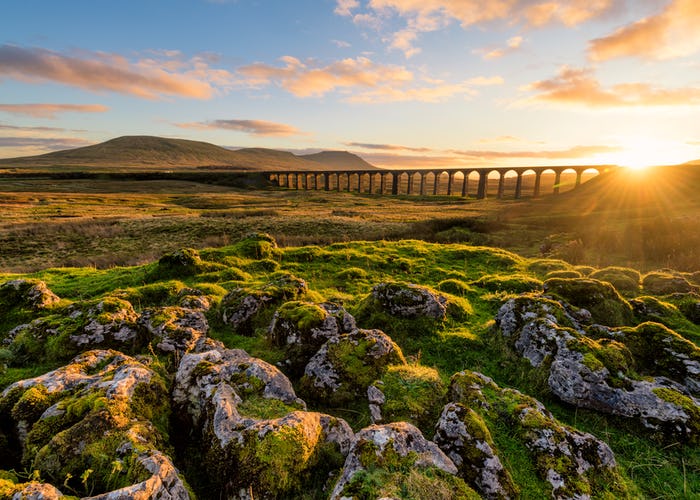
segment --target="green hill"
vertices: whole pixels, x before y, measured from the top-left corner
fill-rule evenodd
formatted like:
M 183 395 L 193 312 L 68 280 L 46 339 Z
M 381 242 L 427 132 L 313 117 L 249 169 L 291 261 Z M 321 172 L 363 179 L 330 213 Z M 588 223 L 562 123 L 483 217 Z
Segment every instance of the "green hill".
M 306 158 L 282 151 L 260 148 L 248 148 L 234 151 L 205 142 L 149 136 L 123 136 L 99 144 L 34 156 L 0 159 L 0 168 L 31 169 L 79 169 L 83 170 L 126 169 L 157 170 L 179 168 L 212 168 L 217 169 L 224 168 L 239 171 L 258 171 L 295 170 L 318 171 L 338 168 L 336 152 L 325 152 Z M 344 161 L 342 168 L 374 168 L 359 157 L 339 151 Z

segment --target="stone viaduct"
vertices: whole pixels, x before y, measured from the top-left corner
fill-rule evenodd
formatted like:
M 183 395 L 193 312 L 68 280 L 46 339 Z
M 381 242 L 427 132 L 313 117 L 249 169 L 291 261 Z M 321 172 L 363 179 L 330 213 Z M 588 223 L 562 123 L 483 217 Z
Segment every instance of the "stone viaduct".
M 488 167 L 448 169 L 388 170 L 345 170 L 270 172 L 265 173 L 269 180 L 281 187 L 300 190 L 349 191 L 363 193 L 370 193 L 400 195 L 438 195 L 445 191 L 448 196 L 457 195 L 464 197 L 473 196 L 480 200 L 487 197 L 490 182 L 498 182 L 496 198 L 504 198 L 507 180 L 514 181 L 513 196 L 517 199 L 525 195 L 540 196 L 543 174 L 549 174 L 554 176 L 552 192 L 556 194 L 560 193 L 562 174 L 566 173 L 571 179 L 575 173 L 572 189 L 581 185 L 584 172 L 599 174 L 618 168 L 611 165 L 585 165 L 580 166 L 512 167 L 494 168 Z M 529 179 L 528 192 L 525 192 L 524 177 Z M 472 184 L 476 185 L 475 192 Z

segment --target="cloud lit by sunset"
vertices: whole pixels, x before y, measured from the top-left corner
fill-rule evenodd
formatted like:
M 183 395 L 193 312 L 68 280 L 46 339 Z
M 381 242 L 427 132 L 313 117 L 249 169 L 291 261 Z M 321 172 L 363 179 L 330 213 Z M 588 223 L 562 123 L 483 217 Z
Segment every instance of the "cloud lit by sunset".
M 380 167 L 589 164 L 671 164 L 700 158 L 700 133 L 697 127 L 700 109 L 700 30 L 700 3 L 694 0 L 627 2 L 620 0 L 463 0 L 338 0 L 319 3 L 186 0 L 175 2 L 156 0 L 143 4 L 94 3 L 83 0 L 66 3 L 43 1 L 4 6 L 0 34 L 0 158 L 35 154 L 102 141 L 120 135 L 141 134 L 194 139 L 229 147 L 262 147 L 291 150 L 349 149 Z

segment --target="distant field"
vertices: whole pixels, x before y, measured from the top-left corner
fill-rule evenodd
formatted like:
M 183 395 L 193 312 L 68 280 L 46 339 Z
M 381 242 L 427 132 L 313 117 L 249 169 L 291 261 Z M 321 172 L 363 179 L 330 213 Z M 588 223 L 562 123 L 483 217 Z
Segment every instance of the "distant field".
M 513 179 L 507 181 L 506 194 L 511 199 L 495 200 L 496 180 L 490 182 L 489 200 L 446 196 L 446 175 L 441 196 L 400 196 L 277 189 L 251 190 L 181 181 L 48 180 L 6 179 L 0 182 L 0 271 L 22 271 L 61 266 L 88 266 L 105 267 L 136 264 L 152 260 L 169 251 L 186 246 L 198 248 L 226 245 L 250 231 L 270 232 L 283 246 L 294 246 L 342 241 L 413 238 L 430 241 L 461 242 L 499 246 L 529 256 L 548 256 L 564 258 L 576 264 L 609 265 L 629 265 L 643 269 L 670 267 L 691 271 L 699 269 L 700 207 L 692 179 L 679 185 L 690 184 L 689 190 L 675 195 L 661 208 L 658 197 L 623 207 L 613 205 L 615 200 L 625 198 L 619 185 L 598 178 L 569 193 L 563 186 L 562 195 L 512 200 Z M 553 176 L 543 176 L 542 194 L 552 191 Z M 609 190 L 605 203 L 595 205 L 601 186 Z M 524 177 L 523 194 L 532 193 L 532 177 Z M 572 184 L 564 176 L 562 184 Z M 651 179 L 650 185 L 661 185 Z

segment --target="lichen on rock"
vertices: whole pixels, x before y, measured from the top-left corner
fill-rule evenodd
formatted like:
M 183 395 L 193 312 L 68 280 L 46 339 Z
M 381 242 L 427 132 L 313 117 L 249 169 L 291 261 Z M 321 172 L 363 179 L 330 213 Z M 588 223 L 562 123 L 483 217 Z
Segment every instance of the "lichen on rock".
M 165 381 L 150 367 L 117 351 L 93 350 L 81 354 L 64 367 L 34 378 L 16 382 L 5 389 L 0 397 L 0 411 L 3 417 L 12 419 L 17 438 L 23 449 L 22 463 L 30 470 L 36 470 L 53 484 L 62 484 L 69 492 L 84 495 L 97 495 L 101 498 L 120 498 L 120 494 L 102 495 L 113 490 L 142 491 L 145 496 L 187 498 L 187 489 L 169 458 L 161 452 L 169 430 L 169 403 Z
M 608 445 L 590 434 L 581 432 L 558 422 L 540 402 L 513 389 L 501 389 L 489 378 L 477 373 L 465 371 L 452 376 L 450 391 L 453 402 L 475 411 L 482 421 L 470 419 L 469 425 L 474 435 L 482 435 L 485 441 L 487 428 L 485 421 L 497 421 L 510 428 L 530 452 L 540 478 L 549 484 L 554 499 L 590 498 L 593 484 L 606 484 L 612 493 L 624 494 L 624 490 L 617 490 L 620 480 L 614 455 Z M 464 473 L 478 477 L 491 476 L 495 471 L 485 470 L 485 465 L 493 466 L 493 462 L 485 462 L 483 454 L 472 454 L 469 468 Z M 441 447 L 467 460 L 470 456 L 453 441 L 441 441 Z M 448 407 L 447 416 L 451 414 L 456 407 Z M 459 413 L 466 415 L 471 413 L 462 409 Z
M 365 395 L 370 384 L 384 374 L 390 365 L 406 363 L 401 350 L 390 337 L 378 330 L 367 330 L 359 329 L 349 333 L 330 338 L 311 359 L 305 369 L 301 382 L 301 387 L 309 398 L 331 405 L 342 405 Z
M 443 453 L 436 444 L 424 438 L 417 428 L 405 422 L 399 422 L 383 425 L 373 425 L 365 428 L 358 432 L 343 467 L 342 473 L 329 497 L 333 500 L 344 498 L 388 498 L 398 496 L 400 491 L 406 491 L 412 487 L 423 487 L 434 499 L 479 499 L 478 495 L 456 476 L 457 468 L 449 457 Z

